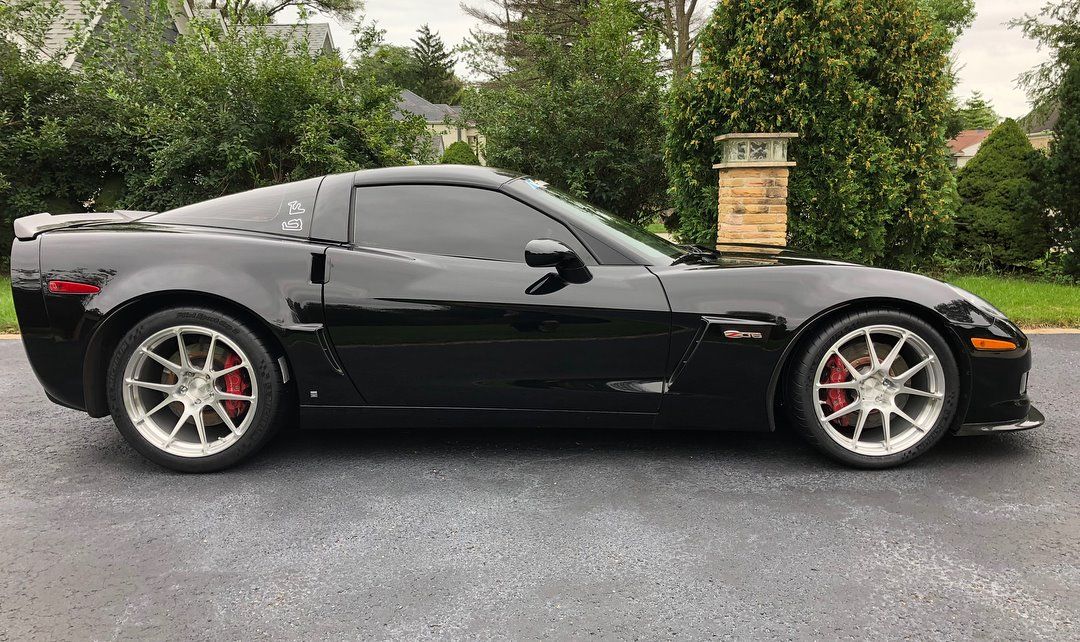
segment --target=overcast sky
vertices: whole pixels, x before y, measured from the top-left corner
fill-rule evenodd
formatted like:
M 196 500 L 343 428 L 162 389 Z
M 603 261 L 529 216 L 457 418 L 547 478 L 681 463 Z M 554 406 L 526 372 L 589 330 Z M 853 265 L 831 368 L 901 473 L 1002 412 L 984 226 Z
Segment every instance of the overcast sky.
M 958 96 L 965 97 L 975 90 L 981 91 L 992 103 L 1000 115 L 1010 117 L 1022 117 L 1029 109 L 1024 92 L 1016 87 L 1015 80 L 1018 75 L 1047 58 L 1047 52 L 1038 50 L 1033 42 L 1025 39 L 1017 30 L 1007 28 L 1004 23 L 1025 13 L 1033 13 L 1041 7 L 1045 0 L 976 0 L 977 17 L 974 24 L 960 37 L 953 52 L 959 69 Z M 386 32 L 386 40 L 391 43 L 407 45 L 420 24 L 426 23 L 439 32 L 448 47 L 458 44 L 466 35 L 474 21 L 461 11 L 458 0 L 366 0 L 367 19 L 377 21 Z M 335 43 L 346 55 L 352 46 L 347 28 L 334 24 Z M 289 21 L 292 16 L 282 16 L 283 23 Z M 485 0 L 471 0 L 482 4 Z

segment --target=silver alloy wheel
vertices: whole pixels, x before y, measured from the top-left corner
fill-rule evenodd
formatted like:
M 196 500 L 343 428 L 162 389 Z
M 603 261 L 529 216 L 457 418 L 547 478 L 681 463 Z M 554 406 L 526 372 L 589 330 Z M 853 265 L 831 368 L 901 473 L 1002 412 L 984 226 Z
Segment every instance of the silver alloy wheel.
M 891 325 L 872 325 L 852 331 L 833 344 L 819 364 L 814 379 L 815 408 L 818 420 L 831 439 L 844 448 L 861 455 L 884 456 L 899 453 L 919 443 L 937 422 L 943 408 L 946 385 L 944 371 L 936 354 L 927 342 L 911 330 Z M 838 360 L 846 371 L 844 381 L 827 381 L 830 360 Z M 847 402 L 843 407 L 835 408 L 828 401 L 829 391 L 842 390 Z
M 182 457 L 202 457 L 221 452 L 236 443 L 248 428 L 254 418 L 258 397 L 257 381 L 251 361 L 238 345 L 221 333 L 201 326 L 181 325 L 156 332 L 141 343 L 129 359 L 124 372 L 122 397 L 129 419 L 146 441 L 167 453 Z M 222 389 L 222 377 L 246 374 L 246 395 Z M 227 404 L 240 409 L 233 417 L 226 408 Z M 236 402 L 247 404 L 240 407 Z

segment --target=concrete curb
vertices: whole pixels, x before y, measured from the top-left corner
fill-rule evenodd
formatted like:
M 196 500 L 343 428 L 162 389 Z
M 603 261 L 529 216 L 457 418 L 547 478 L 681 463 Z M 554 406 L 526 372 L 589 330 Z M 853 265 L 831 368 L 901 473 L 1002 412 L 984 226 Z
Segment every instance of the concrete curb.
M 1025 334 L 1032 335 L 1063 334 L 1080 334 L 1080 329 L 1072 328 L 1028 328 L 1023 330 Z

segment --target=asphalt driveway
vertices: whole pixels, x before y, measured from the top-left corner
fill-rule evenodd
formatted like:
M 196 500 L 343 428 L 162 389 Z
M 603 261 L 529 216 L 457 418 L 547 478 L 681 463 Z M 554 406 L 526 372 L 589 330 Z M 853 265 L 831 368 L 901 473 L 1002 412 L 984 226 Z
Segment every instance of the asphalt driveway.
M 17 341 L 0 341 L 0 640 L 73 639 L 610 638 L 784 637 L 1078 638 L 1080 625 L 1080 335 L 1033 336 L 1036 355 L 1030 390 L 1049 423 L 1037 432 L 1007 436 L 950 439 L 911 466 L 887 472 L 858 472 L 831 465 L 786 433 L 753 436 L 697 432 L 661 432 L 480 430 L 288 433 L 247 465 L 220 475 L 184 476 L 155 468 L 124 445 L 111 423 L 51 405 L 42 395 Z

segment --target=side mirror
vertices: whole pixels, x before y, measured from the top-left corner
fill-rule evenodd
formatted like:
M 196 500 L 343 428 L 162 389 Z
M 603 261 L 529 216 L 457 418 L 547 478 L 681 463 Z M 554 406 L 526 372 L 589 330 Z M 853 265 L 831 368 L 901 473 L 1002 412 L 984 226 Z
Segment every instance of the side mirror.
M 586 283 L 591 280 L 592 275 L 575 252 L 563 243 L 552 239 L 536 239 L 527 243 L 524 252 L 526 264 L 532 267 L 555 267 L 559 276 L 569 283 Z

